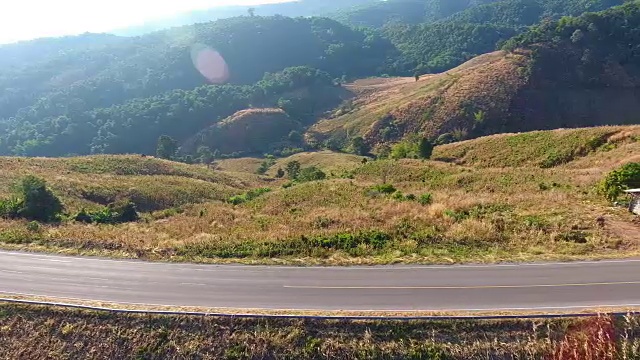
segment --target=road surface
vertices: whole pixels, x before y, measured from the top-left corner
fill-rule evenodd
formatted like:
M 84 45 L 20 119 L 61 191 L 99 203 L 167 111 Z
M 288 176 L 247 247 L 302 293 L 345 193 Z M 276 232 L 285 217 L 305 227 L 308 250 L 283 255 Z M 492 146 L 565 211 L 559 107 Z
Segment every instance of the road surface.
M 231 266 L 153 263 L 8 252 L 0 252 L 0 294 L 23 294 L 136 304 L 256 309 L 387 311 L 411 311 L 415 310 L 456 311 L 523 310 L 577 309 L 595 307 L 640 306 L 640 260 L 630 260 L 553 264 L 452 266 L 395 266 L 391 267 L 309 268 L 253 266 Z

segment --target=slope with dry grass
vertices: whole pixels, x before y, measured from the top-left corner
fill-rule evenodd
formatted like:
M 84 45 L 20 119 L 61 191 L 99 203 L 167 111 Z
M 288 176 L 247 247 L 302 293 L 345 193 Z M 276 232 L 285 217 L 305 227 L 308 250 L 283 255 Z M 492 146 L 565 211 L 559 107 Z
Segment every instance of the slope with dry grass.
M 619 166 L 626 162 L 637 160 L 640 148 L 640 126 L 601 127 L 547 131 L 540 131 L 516 134 L 500 134 L 436 147 L 433 157 L 437 160 L 478 167 L 511 167 L 515 166 L 544 167 L 566 166 L 573 168 L 589 168 L 598 167 L 604 170 Z
M 108 156 L 107 155 L 71 158 L 18 158 L 0 157 L 0 197 L 12 196 L 13 186 L 23 175 L 34 175 L 44 178 L 58 196 L 60 196 L 70 212 L 77 211 L 82 207 L 92 207 L 106 204 L 120 198 L 128 198 L 134 201 L 140 210 L 145 211 L 159 210 L 188 204 L 214 200 L 226 200 L 230 195 L 239 193 L 246 189 L 258 186 L 261 182 L 258 177 L 250 174 L 231 174 L 213 171 L 202 166 L 188 165 L 150 157 L 134 156 Z
M 621 358 L 633 358 L 640 350 L 638 331 L 640 320 L 637 316 L 554 320 L 430 321 L 426 320 L 405 322 L 395 321 L 301 320 L 273 319 L 238 319 L 230 318 L 116 314 L 103 312 L 5 304 L 0 306 L 0 352 L 4 358 L 99 358 L 182 359 L 205 358 L 247 359 L 528 359 L 611 360 Z
M 163 204 L 162 198 L 174 199 L 161 207 L 180 205 L 180 210 L 144 215 L 143 221 L 120 225 L 90 225 L 66 221 L 59 225 L 44 225 L 32 230 L 25 221 L 0 220 L 0 243 L 2 247 L 175 261 L 311 264 L 441 263 L 558 260 L 636 256 L 640 253 L 640 229 L 625 208 L 611 207 L 595 188 L 606 172 L 633 156 L 638 144 L 636 127 L 605 127 L 496 136 L 437 147 L 435 153 L 436 161 L 406 160 L 380 160 L 361 163 L 362 157 L 328 152 L 298 154 L 279 160 L 264 177 L 240 172 L 230 172 L 151 159 L 135 158 L 5 159 L 6 167 L 12 166 L 14 177 L 31 172 L 49 179 L 53 188 L 72 209 L 98 199 L 86 197 L 86 193 L 99 194 L 105 198 L 150 193 L 144 198 L 155 204 Z M 318 166 L 328 174 L 328 180 L 287 184 L 289 179 L 272 179 L 277 168 L 294 159 L 304 166 Z M 556 166 L 540 166 L 553 154 L 584 147 L 571 160 Z M 271 191 L 235 205 L 226 201 L 230 196 L 266 186 Z M 396 188 L 386 193 L 375 186 L 386 183 Z M 221 161 L 220 168 L 230 167 L 241 160 Z M 132 170 L 156 175 L 118 175 Z M 2 192 L 8 193 L 10 181 L 2 182 Z M 605 217 L 604 227 L 596 219 Z
M 423 75 L 418 82 L 411 78 L 361 80 L 346 86 L 356 97 L 336 110 L 333 114 L 319 121 L 308 130 L 307 136 L 314 143 L 332 142 L 346 147 L 352 137 L 361 136 L 373 147 L 395 142 L 410 135 L 416 134 L 434 139 L 443 134 L 456 140 L 463 140 L 491 134 L 589 126 L 628 124 L 637 124 L 640 120 L 637 115 L 640 110 L 637 100 L 637 85 L 626 80 L 610 81 L 607 86 L 595 87 L 586 87 L 580 84 L 568 84 L 545 78 L 544 74 L 551 66 L 538 59 L 535 52 L 527 49 L 518 49 L 511 52 L 500 51 L 479 56 L 456 68 L 441 74 Z M 634 77 L 621 71 L 619 78 L 626 79 Z M 533 70 L 538 78 L 532 77 Z

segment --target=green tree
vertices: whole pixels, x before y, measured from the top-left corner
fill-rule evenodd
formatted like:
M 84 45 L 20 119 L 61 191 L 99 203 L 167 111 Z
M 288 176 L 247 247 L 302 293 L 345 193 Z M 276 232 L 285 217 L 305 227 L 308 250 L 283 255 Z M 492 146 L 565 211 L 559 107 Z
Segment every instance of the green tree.
M 295 144 L 299 144 L 303 143 L 304 139 L 303 137 L 298 131 L 294 130 L 289 133 L 288 138 L 290 142 Z
M 171 136 L 163 135 L 158 138 L 156 154 L 159 158 L 168 159 L 172 159 L 176 154 L 178 149 L 178 145 L 177 141 L 170 137 Z
M 283 178 L 285 176 L 285 172 L 282 168 L 278 168 L 276 175 L 277 178 Z
M 321 170 L 314 166 L 313 166 L 301 169 L 297 178 L 297 180 L 301 182 L 316 181 L 323 180 L 326 178 L 326 174 Z
M 420 157 L 424 159 L 428 159 L 431 158 L 432 154 L 433 154 L 434 146 L 432 142 L 428 139 L 424 137 L 420 139 L 419 146 L 419 153 Z
M 300 173 L 301 168 L 301 164 L 297 161 L 291 161 L 286 164 L 285 170 L 289 179 L 293 180 L 297 180 L 298 177 Z
M 609 173 L 601 183 L 599 189 L 602 194 L 610 201 L 616 201 L 623 192 L 625 190 L 632 188 L 636 188 L 640 187 L 640 163 L 629 163 L 616 170 Z
M 370 150 L 368 146 L 362 137 L 359 136 L 352 139 L 352 143 L 351 145 L 353 150 L 355 154 L 360 155 L 364 155 L 368 154 Z
M 197 151 L 197 154 L 200 162 L 203 164 L 209 165 L 213 160 L 214 159 L 214 155 L 211 151 L 209 147 L 205 146 L 200 146 Z
M 43 179 L 30 175 L 23 178 L 19 185 L 21 196 L 22 205 L 18 211 L 19 216 L 30 220 L 34 220 L 44 222 L 50 222 L 58 220 L 59 216 L 62 212 L 64 208 L 60 200 L 46 187 L 46 183 Z

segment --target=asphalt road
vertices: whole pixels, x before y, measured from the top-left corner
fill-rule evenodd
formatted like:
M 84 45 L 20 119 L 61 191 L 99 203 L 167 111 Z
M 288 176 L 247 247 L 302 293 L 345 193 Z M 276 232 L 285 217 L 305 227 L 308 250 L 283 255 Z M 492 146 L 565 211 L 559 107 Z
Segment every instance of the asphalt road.
M 23 294 L 125 303 L 226 308 L 310 310 L 378 310 L 399 311 L 422 310 L 449 310 L 453 311 L 578 309 L 592 307 L 640 306 L 640 260 L 631 260 L 551 264 L 467 266 L 395 266 L 391 267 L 311 268 L 248 266 L 227 266 L 153 263 L 8 252 L 0 252 L 0 294 Z

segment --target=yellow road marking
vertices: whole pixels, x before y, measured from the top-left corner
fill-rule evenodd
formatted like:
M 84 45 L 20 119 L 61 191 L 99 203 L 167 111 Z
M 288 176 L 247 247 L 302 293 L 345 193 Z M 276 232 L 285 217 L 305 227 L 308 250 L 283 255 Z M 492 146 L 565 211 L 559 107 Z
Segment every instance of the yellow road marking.
M 393 290 L 414 289 L 437 290 L 475 289 L 492 289 L 515 288 L 544 288 L 567 287 L 605 286 L 614 285 L 636 285 L 640 284 L 640 281 L 628 281 L 624 282 L 605 282 L 583 283 L 549 284 L 519 285 L 491 285 L 469 286 L 294 286 L 285 285 L 284 288 L 303 289 L 332 289 L 355 290 Z

